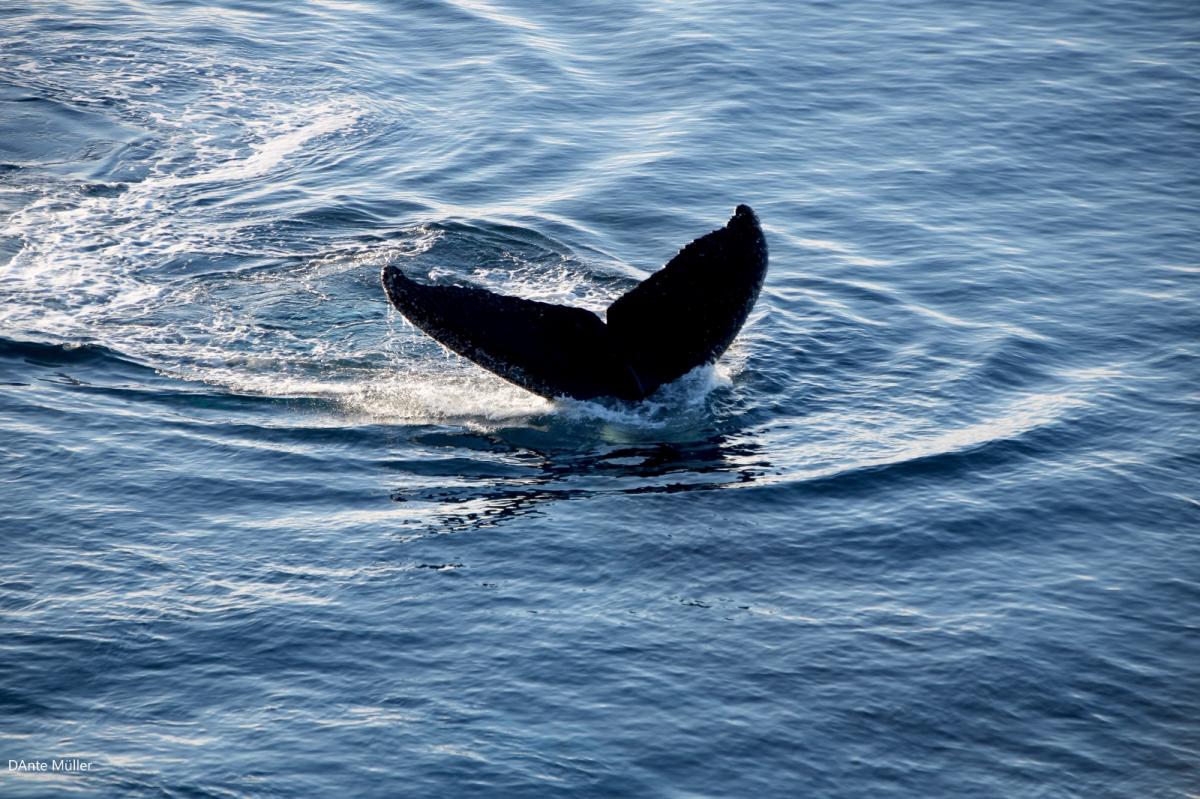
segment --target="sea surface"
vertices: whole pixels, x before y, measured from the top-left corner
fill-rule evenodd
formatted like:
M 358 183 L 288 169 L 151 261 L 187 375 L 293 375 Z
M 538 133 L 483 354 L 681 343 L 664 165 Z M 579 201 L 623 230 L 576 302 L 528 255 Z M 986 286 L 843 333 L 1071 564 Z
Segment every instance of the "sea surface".
M 1193 2 L 770 2 L 463 0 L 272 2 L 11 2 L 0 4 L 0 789 L 3 797 L 609 797 L 1185 799 L 1200 792 L 1200 9 Z M 772 255 L 764 293 L 732 350 L 641 403 L 549 401 L 524 392 L 441 348 L 388 307 L 378 275 L 390 263 L 416 277 L 601 310 L 696 237 L 723 225 L 739 202 L 760 215 Z M 13 768 L 12 761 L 47 761 L 47 772 Z

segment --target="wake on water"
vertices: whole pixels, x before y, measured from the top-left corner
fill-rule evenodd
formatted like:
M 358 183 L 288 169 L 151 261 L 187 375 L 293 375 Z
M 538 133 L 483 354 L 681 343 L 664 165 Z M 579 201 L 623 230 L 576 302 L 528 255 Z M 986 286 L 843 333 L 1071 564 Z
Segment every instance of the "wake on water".
M 323 400 L 358 421 L 417 423 L 435 421 L 482 427 L 554 415 L 631 428 L 660 429 L 728 382 L 736 362 L 700 368 L 643 403 L 546 401 L 466 363 L 429 342 L 388 305 L 376 283 L 380 266 L 427 254 L 449 234 L 490 239 L 489 230 L 469 225 L 426 225 L 394 232 L 385 243 L 367 246 L 353 240 L 331 242 L 324 253 L 306 253 L 305 241 L 260 235 L 280 220 L 236 214 L 214 214 L 208 199 L 218 192 L 228 195 L 263 192 L 291 179 L 294 162 L 310 161 L 362 131 L 363 110 L 347 103 L 330 104 L 245 123 L 240 139 L 206 129 L 207 114 L 186 114 L 175 120 L 160 111 L 146 112 L 158 143 L 141 179 L 116 182 L 66 180 L 8 217 L 0 235 L 22 243 L 0 278 L 0 286 L 9 298 L 0 321 L 6 329 L 65 344 L 99 344 L 171 377 L 204 383 L 233 392 L 283 398 Z M 465 277 L 471 283 L 530 298 L 602 308 L 619 293 L 596 284 L 588 267 L 567 254 L 532 262 L 522 256 L 519 246 L 502 247 Z M 431 280 L 464 278 L 461 268 L 435 261 L 425 272 Z M 309 323 L 283 325 L 272 317 L 297 305 Z

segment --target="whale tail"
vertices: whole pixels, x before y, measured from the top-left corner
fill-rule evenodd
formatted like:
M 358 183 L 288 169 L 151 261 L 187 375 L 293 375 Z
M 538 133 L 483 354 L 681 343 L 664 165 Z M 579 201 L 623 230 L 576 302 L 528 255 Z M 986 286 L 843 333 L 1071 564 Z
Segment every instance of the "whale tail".
M 513 383 L 546 397 L 569 396 L 579 399 L 612 396 L 628 400 L 640 400 L 701 364 L 715 361 L 729 346 L 748 317 L 761 288 L 767 268 L 767 245 L 755 213 L 747 206 L 740 204 L 726 226 L 690 242 L 661 269 L 612 303 L 607 310 L 607 324 L 597 314 L 583 309 L 501 295 L 478 288 L 425 285 L 409 279 L 395 265 L 383 268 L 382 283 L 391 303 L 413 324 L 450 349 Z

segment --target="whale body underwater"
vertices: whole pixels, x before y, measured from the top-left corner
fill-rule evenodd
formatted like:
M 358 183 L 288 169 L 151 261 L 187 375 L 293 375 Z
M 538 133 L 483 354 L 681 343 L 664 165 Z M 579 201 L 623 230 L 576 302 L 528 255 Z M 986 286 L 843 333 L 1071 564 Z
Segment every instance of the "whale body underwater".
M 607 307 L 606 320 L 586 309 L 507 296 L 474 287 L 421 284 L 391 264 L 383 269 L 381 282 L 390 301 L 411 323 L 446 347 L 507 380 L 544 397 L 643 399 L 701 364 L 714 362 L 726 351 L 745 322 L 759 294 L 767 271 L 768 249 L 757 217 L 750 207 L 740 204 L 726 225 L 687 244 L 667 264 Z

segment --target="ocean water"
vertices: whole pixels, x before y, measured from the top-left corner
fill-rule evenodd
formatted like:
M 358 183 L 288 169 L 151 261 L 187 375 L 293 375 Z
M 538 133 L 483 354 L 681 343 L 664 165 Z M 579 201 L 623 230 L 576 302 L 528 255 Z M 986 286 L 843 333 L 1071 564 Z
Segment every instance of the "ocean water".
M 1200 236 L 1200 12 L 1188 2 L 765 2 L 473 0 L 270 2 L 14 2 L 0 5 L 0 753 L 3 797 L 1193 797 L 1200 788 Z M 446 352 L 389 309 L 379 284 L 380 268 L 600 310 L 696 237 L 723 224 L 738 202 L 758 211 L 772 252 L 767 282 L 751 320 L 727 356 L 640 403 L 544 401 Z M 19 770 L 10 762 L 79 758 L 91 769 Z

